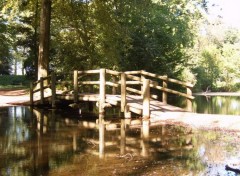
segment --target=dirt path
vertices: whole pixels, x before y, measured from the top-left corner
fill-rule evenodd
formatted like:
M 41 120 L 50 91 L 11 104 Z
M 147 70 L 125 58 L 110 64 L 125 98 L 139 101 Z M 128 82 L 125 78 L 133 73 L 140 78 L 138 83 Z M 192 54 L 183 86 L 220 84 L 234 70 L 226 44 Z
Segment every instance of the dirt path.
M 30 97 L 28 91 L 29 90 L 23 89 L 19 90 L 0 90 L 0 107 L 6 106 L 17 105 L 22 105 L 28 103 L 30 101 Z

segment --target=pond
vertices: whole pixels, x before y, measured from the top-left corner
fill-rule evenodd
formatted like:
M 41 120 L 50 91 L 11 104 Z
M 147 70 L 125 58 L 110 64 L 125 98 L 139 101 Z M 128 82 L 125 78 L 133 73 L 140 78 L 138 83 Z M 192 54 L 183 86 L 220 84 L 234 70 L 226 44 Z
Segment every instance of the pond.
M 7 176 L 21 175 L 20 176 L 60 175 L 64 176 L 71 175 L 95 176 L 100 175 L 108 176 L 117 175 L 169 175 L 235 175 L 235 173 L 230 171 L 225 171 L 225 165 L 240 158 L 240 142 L 239 135 L 235 133 L 216 131 L 206 131 L 171 125 L 153 124 L 150 127 L 148 121 L 143 121 L 143 125 L 138 119 L 123 119 L 111 116 L 104 117 L 102 116 L 97 117 L 90 114 L 82 115 L 76 110 L 53 110 L 33 109 L 18 106 L 20 107 L 10 107 L 0 108 L 0 175 Z
M 194 112 L 208 114 L 216 114 L 235 115 L 240 115 L 240 96 L 195 96 L 195 99 L 193 104 Z

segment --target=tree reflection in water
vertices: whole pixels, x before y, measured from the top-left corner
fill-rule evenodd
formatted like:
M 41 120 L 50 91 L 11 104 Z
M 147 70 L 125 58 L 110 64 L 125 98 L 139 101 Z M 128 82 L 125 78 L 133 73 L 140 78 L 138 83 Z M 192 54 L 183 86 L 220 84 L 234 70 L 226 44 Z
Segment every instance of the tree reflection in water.
M 238 150 L 239 146 L 239 137 L 227 133 L 212 131 L 198 131 L 190 128 L 170 125 L 152 124 L 149 120 L 133 119 L 124 119 L 100 116 L 99 117 L 81 116 L 75 110 L 48 110 L 32 109 L 25 107 L 0 108 L 0 175 L 202 175 L 226 175 L 225 166 L 231 157 L 240 157 Z
M 194 101 L 194 111 L 198 113 L 212 114 L 216 114 L 235 115 L 240 115 L 240 110 L 239 112 L 240 106 L 240 97 L 238 96 L 196 96 L 196 97 Z

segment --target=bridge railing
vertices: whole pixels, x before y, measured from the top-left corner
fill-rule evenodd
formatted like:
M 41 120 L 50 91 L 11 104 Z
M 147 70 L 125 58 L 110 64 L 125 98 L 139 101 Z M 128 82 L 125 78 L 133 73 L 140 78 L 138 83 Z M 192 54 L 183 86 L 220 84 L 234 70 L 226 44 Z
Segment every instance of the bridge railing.
M 192 111 L 192 101 L 194 98 L 194 96 L 192 96 L 192 92 L 193 84 L 185 82 L 170 78 L 167 77 L 169 76 L 164 76 L 147 72 L 143 70 L 139 71 L 129 71 L 124 73 L 127 74 L 127 77 L 135 81 L 140 81 L 142 85 L 144 79 L 149 79 L 149 85 L 150 87 L 162 92 L 162 102 L 166 104 L 168 103 L 168 94 L 172 94 L 186 98 L 187 102 L 187 108 L 185 108 L 189 111 Z M 173 89 L 168 87 L 168 84 L 171 84 L 169 83 L 174 84 L 183 88 L 185 88 L 186 92 L 182 92 L 177 90 L 173 90 Z M 158 95 L 155 95 L 152 93 L 151 92 L 150 97 L 154 99 L 158 99 Z M 126 89 L 132 92 L 141 92 L 131 89 L 128 88 Z
M 79 92 L 82 86 L 84 85 L 88 85 L 97 86 L 99 90 L 99 111 L 100 113 L 104 112 L 104 109 L 106 105 L 105 99 L 106 101 L 107 86 L 112 88 L 111 91 L 112 91 L 111 94 L 115 94 L 117 93 L 117 89 L 119 86 L 120 88 L 119 83 L 120 72 L 115 71 L 106 69 L 101 69 L 99 70 L 91 70 L 81 71 L 75 70 L 74 72 L 74 76 L 73 80 L 74 84 L 74 102 L 76 103 L 78 102 L 78 98 Z M 89 81 L 86 77 L 90 77 L 89 76 L 93 78 L 94 76 L 96 80 L 93 80 Z M 83 79 L 84 77 L 86 78 L 84 79 Z
M 34 101 L 34 96 L 35 94 L 39 94 L 39 96 L 38 101 L 40 98 L 40 104 L 44 104 L 44 98 L 46 98 L 45 91 L 46 89 L 46 92 L 50 93 L 49 97 L 51 97 L 51 103 L 53 108 L 55 108 L 56 104 L 56 77 L 54 72 L 52 72 L 50 76 L 42 77 L 37 81 L 33 82 L 30 83 L 30 104 L 33 105 L 35 100 Z
M 75 70 L 73 76 L 73 99 L 76 104 L 79 99 L 79 94 L 82 89 L 84 85 L 89 85 L 89 87 L 94 87 L 91 92 L 96 93 L 96 88 L 99 90 L 97 94 L 99 94 L 99 112 L 104 112 L 104 108 L 106 107 L 106 95 L 111 89 L 111 94 L 121 94 L 121 111 L 126 112 L 128 107 L 127 106 L 127 100 L 126 98 L 128 94 L 142 95 L 143 101 L 143 116 L 149 116 L 150 112 L 150 99 L 158 99 L 159 91 L 163 92 L 162 93 L 162 102 L 167 104 L 167 98 L 169 93 L 184 97 L 187 99 L 187 110 L 191 111 L 193 97 L 192 94 L 192 89 L 193 85 L 191 84 L 156 74 L 150 73 L 142 70 L 138 71 L 134 71 L 120 72 L 115 71 L 106 69 L 101 69 L 97 70 L 89 70 L 81 71 Z M 52 106 L 55 107 L 56 93 L 56 80 L 55 75 L 53 72 L 52 75 L 44 78 L 42 78 L 38 81 L 32 83 L 30 97 L 32 105 L 33 101 L 33 94 L 40 91 L 40 98 L 42 104 L 44 100 L 44 90 L 48 88 L 52 89 Z M 168 86 L 169 83 L 180 85 L 186 89 L 186 93 L 171 89 Z M 152 91 L 154 89 L 158 91 L 154 93 Z M 86 90 L 80 93 L 88 93 Z M 46 81 L 50 84 L 45 84 Z M 33 87 L 37 87 L 37 88 L 33 89 Z M 36 85 L 40 85 L 38 87 Z
M 129 93 L 134 94 L 138 94 L 142 96 L 143 100 L 143 112 L 142 110 L 143 116 L 149 116 L 150 112 L 149 108 L 150 99 L 159 99 L 158 95 L 160 90 L 162 93 L 162 102 L 166 104 L 168 103 L 168 93 L 172 94 L 187 98 L 187 105 L 186 109 L 189 111 L 192 111 L 192 101 L 194 98 L 192 95 L 192 90 L 193 86 L 192 84 L 181 81 L 156 74 L 150 73 L 143 70 L 139 70 L 141 71 L 130 71 L 124 72 L 125 76 L 122 75 L 122 79 L 124 79 L 124 81 L 122 81 L 122 91 L 124 94 L 122 94 L 121 110 L 123 111 L 126 106 L 125 94 Z M 169 83 L 178 85 L 179 86 L 185 88 L 186 92 L 181 92 L 168 87 Z M 124 89 L 126 89 L 126 93 L 124 93 Z M 153 89 L 158 90 L 154 92 Z M 126 85 L 124 85 L 124 82 L 126 82 Z

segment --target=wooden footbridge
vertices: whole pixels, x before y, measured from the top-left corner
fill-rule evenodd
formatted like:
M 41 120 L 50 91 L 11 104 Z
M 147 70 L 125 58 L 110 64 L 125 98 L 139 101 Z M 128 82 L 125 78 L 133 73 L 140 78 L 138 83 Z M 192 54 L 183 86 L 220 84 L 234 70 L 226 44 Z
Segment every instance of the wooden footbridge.
M 77 104 L 81 101 L 93 102 L 97 102 L 99 109 L 99 113 L 104 113 L 105 108 L 113 106 L 121 106 L 121 112 L 124 112 L 125 117 L 130 117 L 132 112 L 138 114 L 145 118 L 160 116 L 162 112 L 171 111 L 192 111 L 192 101 L 194 98 L 192 95 L 192 84 L 169 78 L 168 77 L 143 71 L 131 71 L 121 72 L 105 69 L 98 69 L 100 70 L 73 71 L 73 81 L 70 82 L 67 90 L 63 91 L 57 90 L 56 88 L 61 82 L 56 81 L 56 77 L 54 73 L 47 77 L 43 77 L 39 80 L 31 84 L 30 95 L 30 105 L 43 104 L 50 101 L 52 108 L 56 107 L 57 102 L 65 100 L 71 101 L 72 103 Z M 186 109 L 169 105 L 167 101 L 168 94 L 174 94 L 178 96 L 186 98 Z M 175 87 L 180 90 L 184 90 L 184 92 L 172 89 Z

